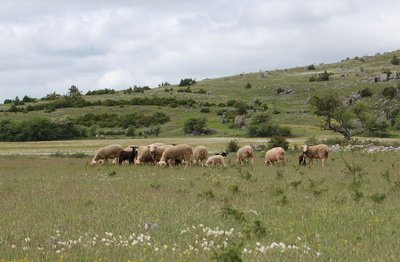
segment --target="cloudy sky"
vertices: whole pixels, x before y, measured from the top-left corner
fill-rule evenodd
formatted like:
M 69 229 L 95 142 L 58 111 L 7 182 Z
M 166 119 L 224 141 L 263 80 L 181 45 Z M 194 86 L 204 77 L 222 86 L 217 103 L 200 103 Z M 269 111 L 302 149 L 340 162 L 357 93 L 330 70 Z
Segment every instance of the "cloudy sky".
M 71 85 L 75 85 L 82 91 L 106 88 L 124 89 L 134 85 L 148 85 L 153 88 L 162 82 L 178 83 L 181 78 L 194 78 L 198 80 L 240 73 L 308 65 L 314 63 L 339 61 L 344 58 L 395 50 L 400 48 L 400 1 L 396 0 L 224 0 L 149 0 L 143 1 L 123 0 L 0 0 L 0 104 L 5 99 L 25 96 L 42 97 L 51 92 L 65 94 Z

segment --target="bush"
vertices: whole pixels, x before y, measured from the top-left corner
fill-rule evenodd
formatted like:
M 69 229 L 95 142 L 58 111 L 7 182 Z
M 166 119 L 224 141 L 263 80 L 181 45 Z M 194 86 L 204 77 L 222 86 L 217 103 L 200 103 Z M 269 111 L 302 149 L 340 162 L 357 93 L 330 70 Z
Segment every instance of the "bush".
M 309 82 L 310 82 L 319 81 L 317 82 L 324 81 L 329 81 L 330 79 L 330 75 L 331 77 L 332 73 L 329 73 L 325 70 L 322 74 L 318 74 L 317 78 L 316 76 L 312 76 L 309 78 Z
M 192 93 L 191 88 L 190 90 L 190 86 L 187 87 L 182 89 L 177 90 L 177 92 Z
M 386 98 L 391 99 L 395 97 L 397 90 L 396 92 L 396 88 L 392 87 L 387 87 L 382 90 L 382 95 Z
M 271 118 L 269 114 L 262 112 L 253 115 L 248 126 L 248 135 L 251 137 L 265 137 L 280 136 L 284 136 L 288 137 L 292 135 L 291 132 L 290 128 L 285 127 L 281 127 L 276 124 L 271 123 Z
M 126 136 L 133 137 L 136 135 L 135 131 L 135 127 L 131 126 L 129 127 L 128 127 L 125 133 Z
M 289 146 L 289 144 L 285 137 L 281 136 L 273 136 L 268 143 L 268 149 L 270 149 L 276 147 L 281 147 L 286 150 L 288 150 Z
M 179 82 L 179 86 L 190 86 L 195 84 L 196 82 L 196 81 L 190 78 L 185 78 L 187 79 L 181 79 L 180 84 Z
M 202 94 L 206 94 L 207 92 L 207 91 L 201 88 L 202 89 L 200 89 L 196 92 L 193 93 Z
M 201 113 L 210 113 L 210 108 L 206 107 L 202 108 L 200 110 Z
M 365 88 L 359 91 L 362 98 L 363 97 L 369 97 L 373 95 L 372 91 L 367 87 L 368 88 Z
M 23 121 L 19 123 L 9 120 L 4 120 L 0 122 L 0 141 L 44 141 L 53 140 L 68 139 L 82 137 L 86 136 L 85 132 L 76 128 L 72 122 L 67 119 L 61 119 L 57 121 L 52 121 L 48 119 L 44 118 L 34 118 L 32 119 Z
M 238 146 L 239 140 L 237 139 L 232 139 L 234 140 L 229 140 L 231 141 L 227 144 L 226 149 L 225 151 L 229 153 L 232 152 L 237 152 L 238 148 L 239 150 L 239 144 Z
M 400 63 L 399 57 L 398 59 L 396 55 L 393 55 L 392 59 L 391 60 L 391 64 L 395 65 L 399 65 Z
M 184 133 L 187 134 L 204 134 L 206 126 L 206 118 L 204 117 L 202 118 L 191 118 L 186 120 L 184 124 Z
M 249 83 L 248 82 L 245 86 L 246 89 L 251 89 L 252 87 L 253 86 Z
M 104 89 L 96 90 L 90 91 L 90 90 L 84 95 L 98 95 L 111 94 L 115 94 L 115 90 L 113 89 L 106 89 L 108 88 Z
M 306 67 L 308 71 L 309 70 L 315 70 L 315 66 L 312 64 Z

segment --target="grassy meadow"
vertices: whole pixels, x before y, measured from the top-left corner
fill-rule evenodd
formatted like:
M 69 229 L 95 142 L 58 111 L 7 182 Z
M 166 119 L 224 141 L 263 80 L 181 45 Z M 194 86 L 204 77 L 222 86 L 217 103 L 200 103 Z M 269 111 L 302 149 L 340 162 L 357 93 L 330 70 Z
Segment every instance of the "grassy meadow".
M 236 166 L 233 153 L 227 157 L 227 168 L 219 167 L 162 168 L 153 166 L 140 166 L 88 165 L 96 148 L 115 141 L 61 141 L 57 142 L 18 143 L 1 143 L 0 172 L 0 259 L 9 260 L 124 261 L 208 261 L 214 259 L 218 261 L 234 261 L 240 259 L 247 261 L 366 261 L 395 261 L 399 258 L 400 230 L 399 210 L 400 192 L 400 154 L 392 152 L 369 154 L 360 151 L 336 153 L 331 153 L 326 167 L 322 168 L 319 163 L 304 167 L 297 165 L 297 151 L 289 151 L 287 166 L 267 167 L 263 165 L 263 152 L 256 152 L 256 158 L 253 166 Z M 225 148 L 226 140 L 216 138 L 212 140 L 173 140 L 192 144 L 205 144 L 214 152 Z M 260 141 L 242 139 L 239 144 L 251 143 Z M 136 144 L 146 144 L 150 140 L 139 140 Z M 132 141 L 120 141 L 122 145 Z

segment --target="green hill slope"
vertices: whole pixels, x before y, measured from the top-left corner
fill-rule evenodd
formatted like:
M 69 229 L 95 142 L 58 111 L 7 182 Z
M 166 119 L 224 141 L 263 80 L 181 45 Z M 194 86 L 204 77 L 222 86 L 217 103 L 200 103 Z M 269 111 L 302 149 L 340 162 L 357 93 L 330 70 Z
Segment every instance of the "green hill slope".
M 273 121 L 283 126 L 290 127 L 295 136 L 330 135 L 331 131 L 322 131 L 319 127 L 319 119 L 313 113 L 309 106 L 308 101 L 311 94 L 327 92 L 334 90 L 344 97 L 366 88 L 372 92 L 373 96 L 362 99 L 370 104 L 374 103 L 378 109 L 383 105 L 394 107 L 398 106 L 399 93 L 392 99 L 388 99 L 381 95 L 385 87 L 393 87 L 400 89 L 400 79 L 379 82 L 382 72 L 391 72 L 392 79 L 400 70 L 400 66 L 391 63 L 393 56 L 400 57 L 400 50 L 372 56 L 358 57 L 350 59 L 345 59 L 338 63 L 314 65 L 315 70 L 309 70 L 306 66 L 282 70 L 263 71 L 200 81 L 190 87 L 191 93 L 179 92 L 188 88 L 170 85 L 139 92 L 128 93 L 121 91 L 117 91 L 113 94 L 95 95 L 83 95 L 80 99 L 88 104 L 79 104 L 74 107 L 62 106 L 50 106 L 60 100 L 40 100 L 15 106 L 11 103 L 0 105 L 0 120 L 24 121 L 38 117 L 45 117 L 55 121 L 61 118 L 67 118 L 73 121 L 87 114 L 116 114 L 107 117 L 112 118 L 120 117 L 130 114 L 141 114 L 148 117 L 156 112 L 162 112 L 170 118 L 168 122 L 156 125 L 160 127 L 159 136 L 165 137 L 182 136 L 184 123 L 187 119 L 195 117 L 205 117 L 207 121 L 207 127 L 215 131 L 214 136 L 245 136 L 247 130 L 233 127 L 232 118 L 228 123 L 223 123 L 221 113 L 233 115 L 234 108 L 232 100 L 241 101 L 249 106 L 247 117 L 251 117 L 256 110 L 265 110 L 271 114 Z M 127 131 L 126 127 L 98 124 L 87 126 L 79 124 L 89 137 L 97 135 L 112 137 L 125 137 Z M 317 77 L 325 71 L 330 74 L 330 81 L 310 82 L 310 77 Z M 143 125 L 134 126 L 134 134 L 145 136 L 144 132 L 153 126 L 151 122 L 147 127 Z M 390 135 L 397 138 L 400 132 L 394 126 L 389 128 Z M 153 101 L 156 97 L 161 103 L 143 105 L 144 101 Z M 184 105 L 184 101 L 193 101 L 192 105 Z M 40 110 L 38 105 L 43 105 L 44 109 Z

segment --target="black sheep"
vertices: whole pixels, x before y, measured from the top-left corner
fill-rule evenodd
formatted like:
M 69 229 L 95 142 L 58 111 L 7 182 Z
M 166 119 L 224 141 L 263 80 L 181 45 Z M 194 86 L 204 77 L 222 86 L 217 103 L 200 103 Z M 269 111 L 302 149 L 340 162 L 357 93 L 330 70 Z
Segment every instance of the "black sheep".
M 137 154 L 137 147 L 132 146 L 132 151 L 121 151 L 118 157 L 118 164 L 121 165 L 123 161 L 128 160 L 130 166 L 133 162 L 134 164 L 134 159 L 136 158 Z

